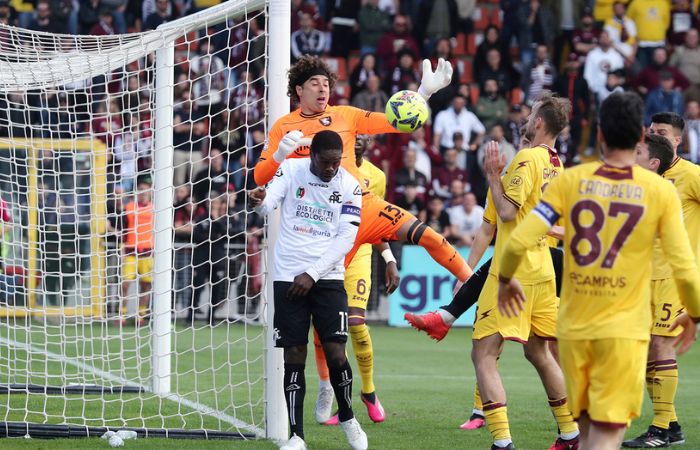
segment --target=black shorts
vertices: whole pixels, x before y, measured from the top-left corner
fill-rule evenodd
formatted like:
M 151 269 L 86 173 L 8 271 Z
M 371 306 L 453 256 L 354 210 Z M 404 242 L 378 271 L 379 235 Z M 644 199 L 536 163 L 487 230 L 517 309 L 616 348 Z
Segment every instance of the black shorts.
M 293 299 L 287 298 L 287 291 L 292 286 L 291 282 L 276 281 L 273 283 L 275 312 L 274 313 L 274 326 L 275 346 L 285 348 L 307 344 L 311 320 L 322 342 L 347 342 L 348 330 L 348 313 L 347 296 L 342 280 L 320 280 L 314 284 L 307 296 Z

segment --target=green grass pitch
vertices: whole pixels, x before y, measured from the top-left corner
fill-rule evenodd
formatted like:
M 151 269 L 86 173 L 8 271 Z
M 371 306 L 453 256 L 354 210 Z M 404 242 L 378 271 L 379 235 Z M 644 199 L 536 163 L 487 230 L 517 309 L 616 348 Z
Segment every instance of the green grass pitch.
M 443 342 L 437 343 L 410 329 L 395 329 L 375 325 L 371 329 L 375 351 L 375 380 L 378 394 L 388 414 L 386 422 L 378 425 L 371 423 L 359 398 L 360 381 L 352 355 L 351 359 L 355 372 L 355 411 L 369 438 L 370 448 L 391 449 L 487 449 L 491 443 L 487 429 L 467 432 L 457 428 L 470 414 L 475 377 L 470 360 L 470 330 L 454 329 Z M 514 441 L 518 449 L 545 450 L 555 438 L 556 428 L 537 374 L 524 359 L 520 344 L 508 343 L 500 365 L 508 394 L 509 416 Z M 678 413 L 688 441 L 683 449 L 700 449 L 700 415 L 696 407 L 700 402 L 700 351 L 696 345 L 690 353 L 680 358 L 681 379 L 677 400 Z M 348 448 L 340 429 L 313 424 L 313 407 L 318 386 L 311 354 L 307 370 L 308 389 L 305 408 L 306 438 L 311 449 L 337 449 Z M 143 449 L 181 448 L 186 449 L 273 449 L 277 446 L 268 441 L 193 441 L 154 439 L 127 441 L 124 448 Z M 86 449 L 109 448 L 107 443 L 98 439 L 75 439 L 45 440 L 3 439 L 0 444 L 3 449 Z M 242 337 L 243 327 L 233 326 L 227 333 L 224 327 L 213 332 L 204 328 L 193 335 L 187 329 L 177 329 L 184 346 L 178 350 L 186 353 L 185 337 L 200 343 Z M 646 399 L 643 417 L 634 422 L 626 436 L 633 436 L 643 431 L 650 422 L 651 407 Z M 206 358 L 194 361 L 192 368 L 202 369 L 205 359 L 219 364 L 236 355 L 209 352 Z M 136 415 L 138 421 L 139 409 L 129 410 L 135 403 L 126 401 L 123 416 Z M 8 405 L 7 396 L 0 396 L 0 412 L 4 417 Z M 179 377 L 179 382 L 195 386 L 191 370 L 189 375 Z M 26 397 L 18 396 L 17 406 L 23 406 Z M 259 419 L 257 406 L 248 415 Z M 209 390 L 204 384 L 212 380 L 199 380 L 203 391 Z M 243 393 L 233 401 L 245 400 Z M 9 411 L 10 419 L 18 413 Z M 53 362 L 45 365 L 51 371 Z M 62 411 L 46 411 L 58 415 Z M 205 403 L 210 400 L 205 397 L 201 401 Z M 172 421 L 180 420 L 173 416 Z

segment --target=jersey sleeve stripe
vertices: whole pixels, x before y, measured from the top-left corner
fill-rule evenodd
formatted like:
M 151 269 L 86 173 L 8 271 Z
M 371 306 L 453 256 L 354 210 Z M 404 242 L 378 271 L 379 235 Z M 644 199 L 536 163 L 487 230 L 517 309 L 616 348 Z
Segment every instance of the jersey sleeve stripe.
M 535 214 L 539 217 L 546 223 L 551 226 L 555 225 L 561 216 L 555 211 L 553 207 L 544 201 L 540 201 L 540 203 L 536 206 L 534 210 Z
M 523 206 L 515 200 L 510 197 L 506 194 L 504 192 L 503 197 L 519 209 Z

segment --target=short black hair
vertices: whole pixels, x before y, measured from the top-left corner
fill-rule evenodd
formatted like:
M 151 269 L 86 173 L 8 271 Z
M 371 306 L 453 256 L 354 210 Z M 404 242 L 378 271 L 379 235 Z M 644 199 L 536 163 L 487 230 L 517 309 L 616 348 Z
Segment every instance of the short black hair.
M 657 172 L 662 175 L 672 164 L 674 157 L 674 151 L 673 147 L 668 139 L 660 135 L 650 134 L 646 134 L 644 141 L 647 146 L 650 158 L 651 157 L 659 159 L 660 163 Z
M 662 113 L 657 113 L 652 116 L 652 123 L 663 124 L 667 124 L 672 126 L 676 131 L 677 129 L 677 134 L 682 134 L 684 130 L 685 126 L 685 122 L 683 118 L 678 114 L 673 112 L 660 112 Z
M 312 155 L 315 154 L 319 154 L 329 150 L 343 150 L 343 141 L 339 134 L 331 130 L 323 130 L 314 135 L 311 144 L 310 150 Z
M 643 132 L 644 104 L 642 100 L 637 94 L 630 92 L 618 92 L 607 97 L 603 102 L 600 109 L 599 118 L 599 126 L 605 142 L 608 148 L 613 149 L 634 149 L 637 143 L 639 142 Z

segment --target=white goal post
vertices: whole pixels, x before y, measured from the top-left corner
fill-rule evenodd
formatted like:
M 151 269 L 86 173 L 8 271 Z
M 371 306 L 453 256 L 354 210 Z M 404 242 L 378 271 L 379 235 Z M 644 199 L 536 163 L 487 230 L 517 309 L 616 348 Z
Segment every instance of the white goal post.
M 231 0 L 141 33 L 104 36 L 55 35 L 0 25 L 0 267 L 0 437 L 93 437 L 112 429 L 133 429 L 143 436 L 194 438 L 288 438 L 282 384 L 282 352 L 272 346 L 272 290 L 266 272 L 279 225 L 278 216 L 265 223 L 247 208 L 246 189 L 251 186 L 252 169 L 273 121 L 290 111 L 286 91 L 289 62 L 291 5 L 289 0 Z

